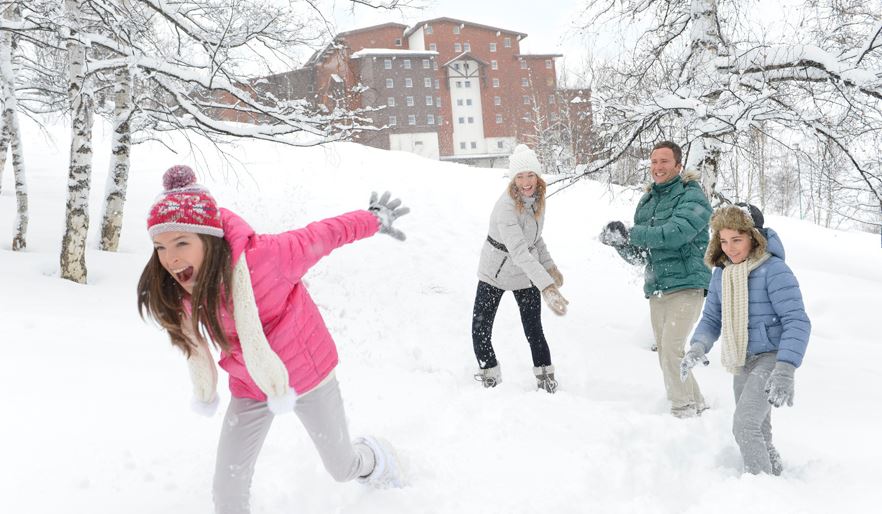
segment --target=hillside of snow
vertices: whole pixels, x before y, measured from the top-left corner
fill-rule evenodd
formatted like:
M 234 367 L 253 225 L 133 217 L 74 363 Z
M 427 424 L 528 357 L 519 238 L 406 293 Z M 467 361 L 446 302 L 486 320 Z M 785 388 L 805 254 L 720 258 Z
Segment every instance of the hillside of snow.
M 503 170 L 478 169 L 344 143 L 308 148 L 281 147 L 256 141 L 223 148 L 237 164 L 225 165 L 211 145 L 178 139 L 148 143 L 135 147 L 120 252 L 109 253 L 96 250 L 110 133 L 97 128 L 87 286 L 59 279 L 59 250 L 64 224 L 68 129 L 56 124 L 45 134 L 23 121 L 31 219 L 26 252 L 11 252 L 15 202 L 11 168 L 4 171 L 0 199 L 0 345 L 3 349 L 0 385 L 4 395 L 0 435 L 0 511 L 12 514 L 137 514 L 210 512 L 215 447 L 228 391 L 221 371 L 221 410 L 211 419 L 192 413 L 186 362 L 154 325 L 142 321 L 136 312 L 135 285 L 153 247 L 145 231 L 146 210 L 161 189 L 161 172 L 177 162 L 191 165 L 221 204 L 243 216 L 259 232 L 273 233 L 366 206 L 371 190 L 389 190 L 413 210 L 396 224 L 409 236 L 403 244 L 381 234 L 339 249 L 312 269 L 305 279 L 338 345 L 341 361 L 337 371 L 353 435 L 378 433 L 397 446 L 410 484 L 401 490 L 373 490 L 356 483 L 337 484 L 326 474 L 304 429 L 293 414 L 277 418 L 257 465 L 252 492 L 254 513 L 447 513 L 451 514 L 620 513 L 865 513 L 882 505 L 882 443 L 876 432 L 882 418 L 882 340 L 878 323 L 882 306 L 882 257 L 878 235 L 827 230 L 799 220 L 766 215 L 766 224 L 779 232 L 804 296 L 814 330 L 804 364 L 797 372 L 795 406 L 773 411 L 774 437 L 786 467 L 782 477 L 740 475 L 740 456 L 731 433 L 732 377 L 720 366 L 718 347 L 710 355 L 712 365 L 695 373 L 711 408 L 699 419 L 679 420 L 669 415 L 656 354 L 648 350 L 652 338 L 640 270 L 626 264 L 595 237 L 607 220 L 631 220 L 637 197 L 628 191 L 613 195 L 604 185 L 583 181 L 549 199 L 544 240 L 566 279 L 561 291 L 570 302 L 568 316 L 556 317 L 544 306 L 543 321 L 561 388 L 556 396 L 535 391 L 529 352 L 512 295 L 503 297 L 493 338 L 502 367 L 503 384 L 487 391 L 475 380 L 470 330 L 478 257 L 492 206 L 507 184 Z

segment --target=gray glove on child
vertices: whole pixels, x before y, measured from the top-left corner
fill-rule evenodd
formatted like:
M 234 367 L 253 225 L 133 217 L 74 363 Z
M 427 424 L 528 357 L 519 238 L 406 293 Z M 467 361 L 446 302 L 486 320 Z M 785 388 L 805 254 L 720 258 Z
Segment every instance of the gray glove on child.
M 555 314 L 562 316 L 566 314 L 568 302 L 560 293 L 557 286 L 552 284 L 543 289 L 541 293 L 547 304 Z
M 370 205 L 368 210 L 376 216 L 380 223 L 380 227 L 379 231 L 401 241 L 406 239 L 405 234 L 399 230 L 392 227 L 393 222 L 399 217 L 409 213 L 410 209 L 406 207 L 399 208 L 402 202 L 398 199 L 389 201 L 391 194 L 387 190 L 378 200 L 376 192 L 372 192 L 370 199 Z
M 686 353 L 680 363 L 680 379 L 684 382 L 688 379 L 689 371 L 700 362 L 706 366 L 710 363 L 705 352 L 704 346 L 699 343 L 694 343 Z
M 765 391 L 769 394 L 768 399 L 769 403 L 776 407 L 780 407 L 785 405 L 793 407 L 794 387 L 794 378 L 795 366 L 786 362 L 778 361 L 770 376 L 765 388 Z

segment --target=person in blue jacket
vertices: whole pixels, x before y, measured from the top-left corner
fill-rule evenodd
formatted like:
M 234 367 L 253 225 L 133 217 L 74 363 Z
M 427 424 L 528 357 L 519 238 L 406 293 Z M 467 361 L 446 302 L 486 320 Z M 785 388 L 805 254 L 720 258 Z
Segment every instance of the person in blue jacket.
M 754 474 L 763 473 L 780 475 L 783 469 L 781 458 L 772 443 L 771 424 L 771 406 L 793 405 L 795 369 L 801 365 L 810 335 L 811 325 L 805 310 L 798 281 L 784 259 L 784 250 L 780 238 L 771 228 L 763 228 L 763 215 L 754 205 L 740 204 L 718 208 L 711 220 L 712 237 L 704 261 L 714 269 L 701 319 L 692 337 L 690 348 L 681 361 L 681 378 L 687 377 L 690 369 L 700 362 L 708 364 L 706 353 L 710 351 L 715 341 L 722 337 L 721 362 L 733 374 L 736 405 L 733 421 L 733 433 L 742 455 L 745 471 Z

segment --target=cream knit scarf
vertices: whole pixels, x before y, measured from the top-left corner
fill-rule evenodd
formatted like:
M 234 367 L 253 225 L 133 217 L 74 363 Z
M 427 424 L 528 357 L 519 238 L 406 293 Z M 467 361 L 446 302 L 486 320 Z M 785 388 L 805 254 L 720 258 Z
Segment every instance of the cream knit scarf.
M 751 272 L 762 264 L 770 257 L 770 253 L 765 253 L 758 258 L 751 256 L 740 264 L 728 264 L 724 269 L 722 276 L 722 331 L 723 341 L 721 353 L 721 361 L 728 371 L 737 375 L 745 364 L 748 342 L 748 277 Z

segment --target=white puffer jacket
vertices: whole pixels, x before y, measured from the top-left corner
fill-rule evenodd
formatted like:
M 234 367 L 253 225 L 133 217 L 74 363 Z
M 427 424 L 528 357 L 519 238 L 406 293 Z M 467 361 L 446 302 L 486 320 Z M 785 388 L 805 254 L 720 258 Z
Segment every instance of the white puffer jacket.
M 498 249 L 485 239 L 483 243 L 478 272 L 479 279 L 503 290 L 514 290 L 525 289 L 535 285 L 540 291 L 555 282 L 547 271 L 554 263 L 541 236 L 544 222 L 544 212 L 537 220 L 534 216 L 534 203 L 531 199 L 526 201 L 524 212 L 518 213 L 515 202 L 505 190 L 495 205 L 490 218 L 488 234 L 492 239 L 505 246 L 508 252 Z

